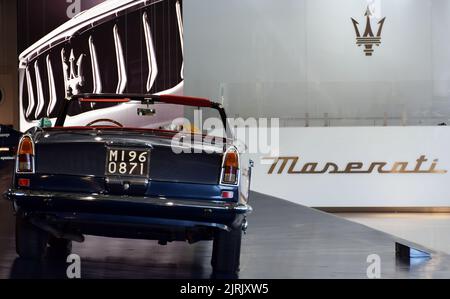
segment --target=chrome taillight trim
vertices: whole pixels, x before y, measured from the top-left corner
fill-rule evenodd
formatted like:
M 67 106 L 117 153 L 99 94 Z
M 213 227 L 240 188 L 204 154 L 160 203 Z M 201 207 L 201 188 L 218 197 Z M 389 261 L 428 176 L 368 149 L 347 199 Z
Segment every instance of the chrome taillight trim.
M 15 166 L 15 170 L 16 174 L 35 174 L 35 144 L 33 139 L 31 135 L 27 134 L 26 134 L 22 136 L 18 144 L 18 151 L 16 157 Z M 28 138 L 31 140 L 32 146 L 32 151 L 33 153 L 31 157 L 32 159 L 32 171 L 26 172 L 21 172 L 19 169 L 19 155 L 20 147 L 22 142 L 24 138 Z
M 235 187 L 240 185 L 241 177 L 241 168 L 240 170 L 241 163 L 240 158 L 240 154 L 236 146 L 230 146 L 225 152 L 222 159 L 221 172 L 219 184 L 223 186 L 231 186 Z M 235 184 L 225 183 L 223 181 L 224 177 L 225 165 L 225 160 L 228 153 L 232 151 L 235 151 L 238 157 L 238 164 L 239 166 L 236 175 L 237 179 Z

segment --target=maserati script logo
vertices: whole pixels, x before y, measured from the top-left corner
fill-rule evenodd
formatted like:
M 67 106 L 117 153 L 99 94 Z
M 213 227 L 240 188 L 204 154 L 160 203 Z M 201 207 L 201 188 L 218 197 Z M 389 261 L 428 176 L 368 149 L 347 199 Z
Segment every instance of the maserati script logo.
M 381 45 L 381 36 L 384 23 L 386 18 L 381 19 L 378 23 L 378 30 L 376 36 L 374 35 L 371 24 L 370 20 L 373 14 L 368 6 L 365 14 L 366 18 L 366 26 L 364 34 L 361 36 L 359 28 L 359 23 L 355 19 L 351 18 L 353 23 L 356 35 L 356 43 L 359 47 L 363 45 L 365 47 L 364 52 L 366 56 L 372 56 L 374 49 L 373 50 L 374 45 L 379 46 Z
M 446 174 L 447 170 L 438 168 L 439 159 L 429 160 L 425 155 L 421 155 L 414 163 L 406 162 L 395 162 L 391 164 L 387 162 L 372 162 L 368 164 L 361 162 L 350 162 L 343 167 L 341 167 L 336 163 L 328 162 L 321 166 L 319 162 L 309 162 L 300 164 L 300 157 L 293 156 L 279 157 L 267 157 L 262 159 L 267 160 L 272 160 L 272 163 L 268 172 L 269 175 L 276 174 L 351 174 L 370 174 L 374 173 L 385 174 Z

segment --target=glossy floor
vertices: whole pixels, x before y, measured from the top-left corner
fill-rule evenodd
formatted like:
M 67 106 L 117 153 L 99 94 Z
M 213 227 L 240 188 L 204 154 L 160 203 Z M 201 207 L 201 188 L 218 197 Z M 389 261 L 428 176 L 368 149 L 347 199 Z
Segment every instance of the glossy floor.
M 252 204 L 255 210 L 249 218 L 249 231 L 243 240 L 240 278 L 367 278 L 367 257 L 372 254 L 378 254 L 381 259 L 381 278 L 450 278 L 450 256 L 440 253 L 433 253 L 433 259 L 409 261 L 399 261 L 395 255 L 394 244 L 398 239 L 390 235 L 344 219 L 261 194 L 253 193 Z M 115 239 L 88 237 L 85 243 L 74 245 L 74 252 L 81 257 L 81 273 L 83 278 L 203 278 L 214 277 L 210 267 L 211 249 L 211 242 L 203 242 L 193 245 L 174 243 L 161 247 L 155 241 Z M 0 199 L 0 278 L 65 278 L 67 264 L 45 261 L 41 263 L 34 263 L 17 258 L 14 247 L 14 219 L 10 203 Z M 9 170 L 4 168 L 0 173 L 0 193 L 7 189 L 10 181 Z
M 450 254 L 450 213 L 349 213 L 345 214 L 336 214 L 336 215 L 358 223 L 366 225 L 370 227 L 423 245 L 432 249 Z

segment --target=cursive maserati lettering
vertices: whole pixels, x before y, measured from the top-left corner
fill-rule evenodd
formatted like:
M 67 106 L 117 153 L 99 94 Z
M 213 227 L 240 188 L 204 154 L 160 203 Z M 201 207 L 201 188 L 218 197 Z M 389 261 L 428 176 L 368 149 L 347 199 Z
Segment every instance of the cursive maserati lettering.
M 395 162 L 391 164 L 387 162 L 373 162 L 367 165 L 362 162 L 350 162 L 341 168 L 338 164 L 330 162 L 321 167 L 318 162 L 310 162 L 299 165 L 300 157 L 291 156 L 281 157 L 267 157 L 262 159 L 267 160 L 272 160 L 273 162 L 268 170 L 268 174 L 283 174 L 287 169 L 287 174 L 369 174 L 373 173 L 386 174 L 443 174 L 447 173 L 447 170 L 438 169 L 437 167 L 439 160 L 435 159 L 430 162 L 424 154 L 415 161 L 415 165 L 411 167 L 409 162 Z

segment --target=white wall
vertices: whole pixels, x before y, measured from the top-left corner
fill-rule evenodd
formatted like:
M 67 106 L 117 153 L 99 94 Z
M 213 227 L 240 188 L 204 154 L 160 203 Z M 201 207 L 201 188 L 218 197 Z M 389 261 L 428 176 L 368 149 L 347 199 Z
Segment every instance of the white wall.
M 391 170 L 395 162 L 408 162 L 407 172 L 414 170 L 420 157 L 424 155 L 428 161 L 422 164 L 421 171 L 427 171 L 436 158 L 436 170 L 445 170 L 446 173 L 379 173 L 377 168 L 371 173 L 358 173 L 288 174 L 290 164 L 278 175 L 280 161 L 272 174 L 268 174 L 273 162 L 265 163 L 260 159 L 271 155 L 249 155 L 255 162 L 252 183 L 253 190 L 301 204 L 314 207 L 450 207 L 450 128 L 446 127 L 356 127 L 352 128 L 282 128 L 280 134 L 280 157 L 300 157 L 293 171 L 301 171 L 306 163 L 318 163 L 317 170 L 322 170 L 326 163 L 336 163 L 341 171 L 345 170 L 349 162 L 363 162 L 362 170 L 368 170 L 373 162 L 387 162 L 383 170 Z
M 432 125 L 449 119 L 450 113 L 450 3 L 445 0 L 378 0 L 379 16 L 386 17 L 381 47 L 375 47 L 374 57 L 364 57 L 363 49 L 357 47 L 351 17 L 359 20 L 362 32 L 365 25 L 364 13 L 368 1 L 362 0 L 189 0 L 184 6 L 186 54 L 186 93 L 218 99 L 223 95 L 230 114 L 244 116 L 272 116 L 284 118 L 311 118 L 309 125 L 324 126 L 324 121 L 313 118 L 337 118 L 330 121 L 330 125 L 384 125 L 386 117 L 388 125 L 415 124 Z M 305 125 L 301 120 L 292 125 Z
M 365 57 L 362 48 L 357 47 L 351 17 L 357 19 L 363 32 L 365 24 L 364 14 L 368 0 L 188 0 L 184 6 L 185 34 L 185 94 L 223 100 L 231 117 L 280 117 L 282 126 L 280 137 L 280 156 L 300 156 L 300 162 L 337 163 L 343 167 L 350 162 L 363 162 L 366 166 L 373 162 L 409 162 L 411 167 L 422 154 L 430 160 L 439 159 L 438 167 L 450 171 L 450 130 L 446 127 L 434 127 L 441 122 L 450 123 L 450 0 L 374 0 L 378 17 L 386 17 L 381 46 L 376 48 L 373 57 Z M 450 206 L 450 174 L 413 173 L 373 174 L 267 174 L 270 165 L 260 163 L 262 155 L 251 155 L 256 163 L 252 185 L 254 190 L 313 207 L 429 207 Z M 360 126 L 351 128 L 297 128 L 306 125 L 312 126 Z M 400 127 L 396 125 L 433 125 L 428 127 Z M 372 127 L 389 125 L 398 127 Z

